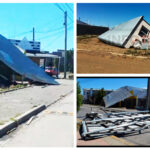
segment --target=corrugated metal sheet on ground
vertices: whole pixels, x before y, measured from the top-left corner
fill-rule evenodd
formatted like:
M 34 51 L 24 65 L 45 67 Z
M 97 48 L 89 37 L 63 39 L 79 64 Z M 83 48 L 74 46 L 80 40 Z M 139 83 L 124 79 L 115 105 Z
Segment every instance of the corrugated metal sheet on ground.
M 19 49 L 9 42 L 6 38 L 1 35 L 0 36 L 0 60 L 9 67 L 16 72 L 21 75 L 25 76 L 25 77 L 34 81 L 45 83 L 52 84 L 59 84 L 54 79 L 46 74 L 43 69 L 42 69 L 36 64 L 22 53 Z M 1 69 L 0 71 L 2 71 Z
M 126 86 L 122 87 L 113 92 L 112 92 L 104 97 L 105 107 L 109 107 L 121 101 L 125 100 L 125 99 L 130 97 L 133 96 L 137 96 L 139 98 L 145 98 L 147 94 L 147 90 L 146 89 L 138 88 L 129 86 Z M 133 95 L 131 94 L 132 92 L 130 91 L 133 91 Z
M 141 20 L 142 16 L 135 18 L 119 25 L 110 30 L 99 36 L 99 39 L 104 41 L 110 43 L 120 46 L 124 46 L 123 45 L 125 41 L 133 30 L 139 21 Z

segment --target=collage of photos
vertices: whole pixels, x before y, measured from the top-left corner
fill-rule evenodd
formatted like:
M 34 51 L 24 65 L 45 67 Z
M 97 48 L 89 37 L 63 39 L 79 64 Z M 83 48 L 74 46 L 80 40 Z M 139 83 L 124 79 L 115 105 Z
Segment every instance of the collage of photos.
M 55 148 L 67 148 L 74 149 L 92 147 L 150 147 L 150 16 L 149 18 L 150 3 L 103 3 L 100 1 L 97 3 L 82 3 L 75 0 L 67 3 L 63 2 L 31 3 L 32 2 L 21 3 L 0 3 L 0 89 L 0 148 L 13 148 L 17 147 L 28 148 Z

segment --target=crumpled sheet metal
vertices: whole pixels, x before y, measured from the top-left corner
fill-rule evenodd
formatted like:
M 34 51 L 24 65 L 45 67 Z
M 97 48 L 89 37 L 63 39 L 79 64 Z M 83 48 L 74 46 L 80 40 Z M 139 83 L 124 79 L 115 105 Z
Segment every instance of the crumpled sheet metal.
M 147 94 L 147 90 L 146 89 L 138 88 L 129 86 L 126 86 L 122 87 L 113 92 L 112 92 L 104 97 L 105 107 L 109 107 L 121 101 L 125 100 L 125 99 L 130 97 L 133 96 L 137 96 L 137 98 L 145 98 Z M 133 91 L 133 95 L 132 93 L 131 91 Z
M 4 37 L 1 34 L 0 37 L 0 60 L 14 71 L 23 76 L 34 81 L 43 83 L 52 84 L 59 84 L 54 79 L 46 74 L 43 69 L 42 69 L 35 63 L 27 57 L 16 47 Z

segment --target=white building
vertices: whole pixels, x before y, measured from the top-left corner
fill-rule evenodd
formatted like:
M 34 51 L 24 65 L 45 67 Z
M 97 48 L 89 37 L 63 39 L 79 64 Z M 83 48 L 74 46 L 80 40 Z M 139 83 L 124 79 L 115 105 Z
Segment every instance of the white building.
M 9 40 L 13 45 L 18 46 L 25 50 L 36 51 L 40 51 L 40 42 L 34 41 L 28 41 L 27 38 L 24 38 L 21 40 L 9 39 Z

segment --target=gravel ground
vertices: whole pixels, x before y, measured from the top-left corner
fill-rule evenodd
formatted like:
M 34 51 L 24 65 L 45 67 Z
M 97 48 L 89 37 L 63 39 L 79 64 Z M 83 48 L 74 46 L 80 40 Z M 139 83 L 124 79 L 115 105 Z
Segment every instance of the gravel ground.
M 0 94 L 0 125 L 1 125 L 7 121 L 8 121 L 25 112 L 32 108 L 42 104 L 48 105 L 50 104 L 61 97 L 62 96 L 68 93 L 72 90 L 73 90 L 73 80 L 58 79 L 57 81 L 61 84 L 60 85 L 56 85 L 40 86 L 35 86 L 10 92 L 4 94 Z

